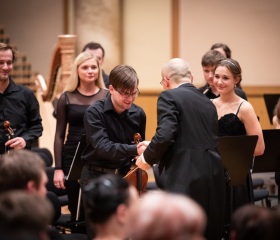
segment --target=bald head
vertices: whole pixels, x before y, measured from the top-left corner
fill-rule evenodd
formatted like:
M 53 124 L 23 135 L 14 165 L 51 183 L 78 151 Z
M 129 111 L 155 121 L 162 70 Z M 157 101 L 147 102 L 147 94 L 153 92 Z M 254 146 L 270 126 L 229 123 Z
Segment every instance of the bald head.
M 180 58 L 173 58 L 164 64 L 162 68 L 162 75 L 163 79 L 165 77 L 176 84 L 179 84 L 185 82 L 192 82 L 192 76 L 189 64 L 184 60 Z
M 133 221 L 133 228 L 132 239 L 135 240 L 159 240 L 172 239 L 176 240 L 185 239 L 204 239 L 202 238 L 206 223 L 206 217 L 201 207 L 195 202 L 193 200 L 182 195 L 177 195 L 159 191 L 146 193 L 141 200 L 137 215 Z

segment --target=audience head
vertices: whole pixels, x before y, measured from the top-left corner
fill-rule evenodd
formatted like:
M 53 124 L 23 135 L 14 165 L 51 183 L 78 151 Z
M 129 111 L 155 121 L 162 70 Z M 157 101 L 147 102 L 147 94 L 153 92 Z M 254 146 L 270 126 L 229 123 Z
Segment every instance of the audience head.
M 241 207 L 234 212 L 232 217 L 230 233 L 231 240 L 265 240 L 263 239 L 275 240 L 280 239 L 280 228 L 279 230 L 280 222 L 280 216 L 276 212 L 271 209 L 266 208 L 255 205 L 246 205 Z
M 5 43 L 0 42 L 0 52 L 9 51 L 11 52 L 12 56 L 12 62 L 14 62 L 16 58 L 15 59 L 16 52 L 14 48 L 13 48 L 9 45 Z
M 202 208 L 193 200 L 183 195 L 179 195 L 160 191 L 152 191 L 144 194 L 138 205 L 137 211 L 135 211 L 131 223 L 131 239 L 134 240 L 185 240 L 204 239 L 203 235 L 206 225 L 206 216 Z
M 224 68 L 228 69 L 228 70 L 233 77 L 235 81 L 235 85 L 240 85 L 242 78 L 242 72 L 241 68 L 239 64 L 236 60 L 227 58 L 220 61 L 217 65 L 215 69 L 215 76 L 217 72 L 220 69 Z
M 179 58 L 173 58 L 167 62 L 163 65 L 161 73 L 162 77 L 162 81 L 160 82 L 164 89 L 170 89 L 176 87 L 180 84 L 186 82 L 190 82 L 190 84 L 193 80 L 193 77 L 190 68 L 189 64 L 184 60 Z
M 92 53 L 88 52 L 81 52 L 75 59 L 72 68 L 70 78 L 67 85 L 65 89 L 65 91 L 73 91 L 79 87 L 81 79 L 84 80 L 85 76 L 85 74 L 88 70 L 89 68 L 98 70 L 97 77 L 95 81 L 96 85 L 97 86 L 101 88 L 105 88 L 105 87 L 102 76 L 102 71 L 101 71 L 99 63 L 97 59 Z
M 84 200 L 87 211 L 86 213 L 88 217 L 90 224 L 93 228 L 94 224 L 97 228 L 97 235 L 98 233 L 98 227 L 103 226 L 107 224 L 112 224 L 123 230 L 126 236 L 125 232 L 127 232 L 127 225 L 130 220 L 130 214 L 134 211 L 137 204 L 138 194 L 134 186 L 132 186 L 124 179 L 120 175 L 106 174 L 92 180 L 85 186 L 84 191 Z
M 15 240 L 48 240 L 48 226 L 51 222 L 53 215 L 53 210 L 51 205 L 47 199 L 40 196 L 28 193 L 24 191 L 11 191 L 4 193 L 0 194 L 0 239 Z
M 215 50 L 221 52 L 225 58 L 231 58 L 231 51 L 229 47 L 225 44 L 221 43 L 215 43 L 217 44 L 213 44 L 210 49 L 213 50 Z
M 94 55 L 95 55 L 99 62 L 100 66 L 103 64 L 105 55 L 105 51 L 103 47 L 102 48 L 101 44 L 94 42 L 90 42 L 88 43 L 83 47 L 82 52 L 86 51 L 90 52 Z
M 5 154 L 0 157 L 0 193 L 13 190 L 26 190 L 30 192 L 44 196 L 46 195 L 46 184 L 48 180 L 45 170 L 45 163 L 37 153 L 32 152 L 28 150 L 10 150 L 9 154 Z

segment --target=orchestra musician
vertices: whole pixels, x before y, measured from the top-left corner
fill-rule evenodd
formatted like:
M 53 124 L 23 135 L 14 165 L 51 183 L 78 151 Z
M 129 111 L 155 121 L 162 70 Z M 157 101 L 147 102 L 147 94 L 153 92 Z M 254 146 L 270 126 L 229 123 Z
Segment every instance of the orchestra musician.
M 98 101 L 90 106 L 86 111 L 84 117 L 84 123 L 86 134 L 87 144 L 83 152 L 81 157 L 85 162 L 82 172 L 80 181 L 82 189 L 90 179 L 94 179 L 106 173 L 117 174 L 125 176 L 130 169 L 131 165 L 131 161 L 143 151 L 138 145 L 133 142 L 134 133 L 139 133 L 145 140 L 146 116 L 142 108 L 133 103 L 135 99 L 139 94 L 138 86 L 139 80 L 136 72 L 131 66 L 125 65 L 117 65 L 111 72 L 109 76 L 110 85 L 109 86 L 110 95 L 106 98 Z M 86 205 L 84 210 L 87 212 Z M 88 235 L 92 234 L 90 231 Z
M 31 144 L 42 135 L 43 128 L 39 108 L 39 104 L 33 92 L 29 89 L 21 85 L 15 83 L 10 76 L 11 72 L 13 69 L 13 64 L 15 60 L 15 50 L 10 46 L 4 43 L 0 43 L 0 119 L 0 123 L 2 123 L 0 129 L 0 154 L 2 154 L 10 148 L 17 149 L 31 149 Z M 14 133 L 12 138 L 4 125 L 4 121 L 9 121 L 9 128 Z

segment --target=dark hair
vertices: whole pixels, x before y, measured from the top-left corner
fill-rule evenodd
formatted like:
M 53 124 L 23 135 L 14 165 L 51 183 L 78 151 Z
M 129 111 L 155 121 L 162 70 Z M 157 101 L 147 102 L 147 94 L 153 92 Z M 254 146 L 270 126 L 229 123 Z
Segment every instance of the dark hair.
M 13 190 L 26 189 L 27 183 L 32 179 L 38 188 L 42 180 L 42 174 L 45 170 L 45 163 L 41 157 L 37 153 L 27 150 L 21 149 L 23 150 L 10 150 L 9 154 L 5 154 L 0 157 L 0 193 L 3 192 Z
M 239 86 L 241 82 L 242 78 L 242 72 L 241 68 L 239 64 L 236 60 L 228 58 L 221 60 L 217 65 L 215 69 L 216 71 L 217 67 L 222 66 L 226 67 L 232 74 L 235 78 L 239 78 L 240 79 L 238 83 L 235 85 Z
M 6 239 L 39 239 L 40 234 L 43 232 L 47 233 L 48 225 L 50 224 L 53 217 L 53 208 L 50 202 L 44 197 L 26 192 L 26 191 L 19 190 L 17 191 L 12 191 L 0 194 L 0 236 L 4 235 L 10 237 Z
M 218 48 L 222 48 L 226 54 L 226 58 L 231 58 L 231 51 L 229 47 L 225 44 L 221 43 L 215 43 L 217 44 L 213 44 L 210 49 L 213 50 L 217 49 Z
M 208 51 L 203 55 L 201 63 L 203 67 L 211 66 L 215 66 L 223 59 L 225 59 L 224 55 L 218 51 L 214 50 L 210 50 Z
M 0 51 L 2 51 L 11 50 L 12 52 L 12 61 L 13 63 L 16 59 L 15 54 L 16 56 L 16 50 L 11 46 L 5 43 L 0 42 Z
M 105 222 L 115 213 L 118 206 L 121 204 L 129 205 L 129 188 L 130 186 L 128 182 L 119 175 L 106 174 L 92 180 L 86 185 L 84 190 L 85 198 L 86 209 L 87 209 L 86 213 L 89 218 L 91 222 L 101 224 Z
M 110 85 L 111 85 L 116 89 L 125 92 L 126 90 L 130 90 L 133 91 L 136 84 L 138 87 L 139 81 L 136 71 L 130 66 L 126 65 L 118 65 L 110 72 L 109 79 Z
M 280 231 L 279 227 L 280 223 L 280 217 L 276 212 L 271 209 L 265 208 L 259 206 L 253 205 L 248 204 L 237 209 L 233 214 L 231 224 L 231 232 L 236 232 L 236 240 L 261 240 L 266 239 L 275 240 L 280 239 Z
M 82 51 L 83 53 L 86 49 L 95 50 L 100 48 L 101 49 L 103 53 L 103 58 L 105 55 L 105 51 L 103 47 L 102 48 L 101 44 L 94 42 L 90 42 L 88 43 L 83 47 Z

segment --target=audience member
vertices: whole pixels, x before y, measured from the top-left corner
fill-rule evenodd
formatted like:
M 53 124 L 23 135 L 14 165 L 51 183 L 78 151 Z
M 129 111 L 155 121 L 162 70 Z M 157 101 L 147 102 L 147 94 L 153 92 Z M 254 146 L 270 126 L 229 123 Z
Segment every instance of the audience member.
M 15 190 L 25 190 L 31 193 L 35 193 L 44 197 L 46 196 L 46 184 L 48 180 L 45 171 L 45 164 L 43 160 L 37 154 L 32 152 L 28 150 L 10 150 L 9 154 L 5 154 L 0 157 L 0 194 L 8 191 Z
M 32 195 L 37 195 L 46 198 L 51 199 L 53 194 L 51 192 L 47 192 L 46 188 L 46 184 L 48 180 L 45 170 L 45 163 L 38 154 L 28 150 L 11 150 L 9 154 L 5 154 L 0 157 L 0 195 L 6 192 L 11 192 L 17 190 L 23 190 L 28 193 Z M 52 240 L 61 240 L 62 238 L 56 229 L 50 226 L 48 229 L 49 235 Z
M 161 191 L 152 191 L 144 194 L 132 216 L 132 220 L 130 223 L 130 239 L 133 240 L 198 240 L 204 239 L 203 235 L 206 225 L 206 216 L 201 206 L 191 199 L 183 195 L 169 193 Z
M 265 148 L 262 130 L 256 114 L 251 104 L 247 101 L 238 96 L 235 92 L 235 86 L 242 78 L 241 68 L 238 62 L 232 59 L 224 59 L 219 62 L 215 70 L 214 80 L 214 84 L 220 95 L 220 97 L 213 99 L 213 103 L 216 107 L 218 114 L 218 136 L 229 136 L 252 135 L 257 135 L 258 139 L 254 153 L 254 156 L 262 155 Z M 226 220 L 229 224 L 231 212 L 241 206 L 247 203 L 253 202 L 253 194 L 251 174 L 249 170 L 247 178 L 247 184 L 238 186 L 227 186 L 228 198 Z
M 47 199 L 43 197 L 38 195 L 30 194 L 24 191 L 10 191 L 5 193 L 0 194 L 0 239 L 11 240 L 49 240 L 48 231 L 48 226 L 51 222 L 53 210 L 51 205 Z
M 213 83 L 214 77 L 214 71 L 218 63 L 225 58 L 221 53 L 215 50 L 209 50 L 211 51 L 207 51 L 203 56 L 201 61 L 204 77 L 206 83 L 203 87 L 199 88 L 199 91 L 206 95 L 209 99 L 213 99 L 219 97 L 219 93 Z M 236 94 L 246 100 L 247 100 L 247 97 L 244 91 L 237 87 L 235 87 L 234 92 L 235 90 Z M 239 81 L 236 86 L 241 83 Z
M 230 49 L 226 44 L 222 43 L 216 43 L 212 45 L 210 49 L 210 50 L 214 50 L 218 51 L 223 54 L 224 57 L 227 58 L 231 58 L 231 51 Z
M 280 99 L 279 99 L 274 109 L 274 115 L 272 120 L 273 122 L 273 124 L 276 129 L 280 129 Z
M 235 211 L 232 217 L 230 233 L 230 239 L 233 240 L 280 240 L 280 218 L 279 214 L 271 209 L 266 208 L 254 205 L 246 205 L 241 207 Z
M 221 239 L 222 235 L 224 211 L 225 181 L 223 167 L 220 157 L 217 150 L 217 130 L 218 123 L 217 112 L 214 106 L 208 98 L 197 90 L 192 83 L 193 77 L 188 63 L 181 59 L 175 58 L 165 63 L 161 71 L 162 77 L 161 83 L 165 91 L 159 95 L 157 107 L 157 115 L 158 126 L 155 134 L 147 148 L 137 160 L 136 164 L 141 168 L 145 170 L 154 164 L 159 163 L 159 171 L 163 180 L 164 189 L 172 192 L 185 194 L 199 203 L 204 209 L 208 218 L 208 223 L 206 234 L 206 239 Z M 144 141 L 138 146 L 147 145 Z
M 19 149 L 30 149 L 33 142 L 42 135 L 42 126 L 39 108 L 39 104 L 33 92 L 27 88 L 14 82 L 10 75 L 13 69 L 13 64 L 15 60 L 15 51 L 11 46 L 0 42 L 0 100 L 1 104 L 0 111 L 0 122 L 3 124 L 0 128 L 0 154 L 7 152 L 10 148 Z M 3 122 L 8 121 L 7 127 L 7 134 Z
M 89 52 L 83 52 L 78 55 L 74 61 L 70 78 L 64 92 L 58 100 L 57 109 L 57 119 L 54 145 L 55 167 L 55 171 L 53 180 L 54 184 L 57 188 L 66 188 L 69 202 L 68 207 L 71 213 L 71 221 L 75 221 L 77 212 L 78 200 L 80 186 L 78 180 L 65 180 L 65 176 L 68 175 L 76 150 L 78 144 L 85 132 L 83 121 L 84 114 L 87 108 L 98 100 L 105 98 L 108 94 L 108 90 L 106 89 L 102 80 L 101 71 L 97 58 Z
M 81 185 L 83 186 L 90 180 L 106 173 L 119 174 L 124 177 L 130 169 L 131 165 L 131 160 L 141 153 L 136 144 L 133 143 L 134 134 L 138 133 L 145 139 L 146 116 L 143 109 L 133 103 L 139 92 L 138 88 L 139 80 L 136 72 L 132 67 L 125 65 L 118 65 L 110 72 L 110 84 L 109 88 L 110 94 L 106 99 L 98 101 L 89 107 L 85 113 L 84 120 L 84 124 L 86 132 L 87 145 L 82 154 L 82 158 L 85 162 L 81 176 Z
M 101 44 L 94 42 L 89 42 L 83 47 L 82 51 L 88 51 L 92 53 L 92 54 L 96 56 L 99 62 L 101 68 L 104 61 L 105 55 L 105 51 Z M 109 76 L 104 72 L 106 71 L 102 70 L 102 75 L 104 83 L 107 89 L 108 87 L 109 89 Z
M 128 235 L 128 224 L 132 223 L 131 216 L 136 209 L 138 201 L 138 194 L 135 187 L 131 185 L 119 175 L 105 174 L 89 182 L 84 188 L 85 202 L 89 224 L 93 231 L 96 230 L 96 236 L 94 239 L 98 240 L 117 239 L 127 239 Z

